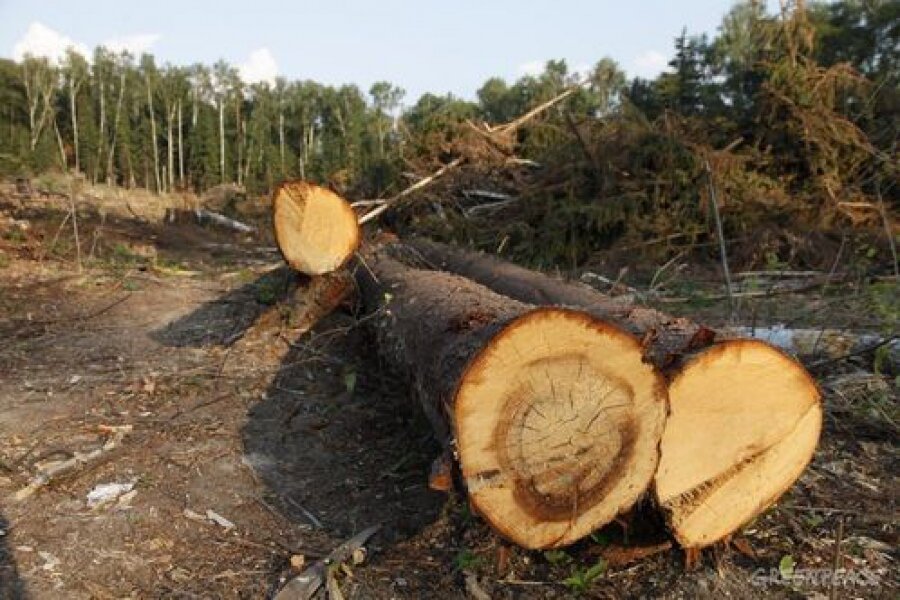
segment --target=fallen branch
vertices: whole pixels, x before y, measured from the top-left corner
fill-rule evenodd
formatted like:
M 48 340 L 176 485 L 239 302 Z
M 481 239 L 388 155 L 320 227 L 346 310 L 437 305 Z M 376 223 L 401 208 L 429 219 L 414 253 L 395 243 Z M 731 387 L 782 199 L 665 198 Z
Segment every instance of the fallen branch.
M 97 459 L 104 454 L 116 448 L 124 438 L 125 434 L 133 430 L 129 424 L 125 426 L 104 426 L 102 430 L 112 433 L 111 437 L 100 447 L 85 453 L 75 452 L 71 458 L 61 461 L 55 461 L 43 466 L 27 485 L 16 492 L 12 496 L 13 501 L 22 501 L 30 497 L 43 487 L 47 485 L 52 481 Z
M 198 220 L 201 224 L 205 221 L 209 221 L 217 225 L 237 231 L 241 233 L 249 233 L 255 231 L 254 227 L 209 210 L 198 208 L 195 212 Z
M 832 329 L 798 329 L 776 325 L 769 327 L 736 326 L 724 328 L 719 331 L 720 335 L 727 338 L 746 337 L 757 339 L 770 343 L 796 356 L 807 358 L 819 356 L 825 356 L 828 364 L 835 361 L 870 352 L 884 345 L 889 345 L 892 352 L 900 352 L 900 341 L 896 336 L 885 338 L 877 334 L 865 333 L 856 333 Z M 827 363 L 812 363 L 809 368 L 817 368 Z
M 810 365 L 810 369 L 816 370 L 829 365 L 854 357 L 874 352 L 887 345 L 890 349 L 892 371 L 899 362 L 896 355 L 900 354 L 900 336 L 895 335 L 888 338 L 878 341 L 867 346 L 857 347 L 854 351 L 825 360 Z
M 462 193 L 466 198 L 484 198 L 494 200 L 514 200 L 515 198 L 508 194 L 486 190 L 474 189 L 470 189 L 468 190 L 463 190 Z
M 376 218 L 384 212 L 414 192 L 419 190 L 441 177 L 450 171 L 461 165 L 465 161 L 465 157 L 459 157 L 443 166 L 431 175 L 421 179 L 386 201 L 380 206 L 359 218 L 359 224 L 362 225 Z
M 482 204 L 463 210 L 464 215 L 471 216 L 480 212 L 488 212 L 502 208 L 513 204 L 517 202 L 518 198 L 512 198 L 510 199 L 492 203 Z
M 536 116 L 564 100 L 573 94 L 584 85 L 588 81 L 584 81 L 571 86 L 555 97 L 529 111 L 515 120 L 503 125 L 487 129 L 489 133 L 511 133 Z
M 693 298 L 709 301 L 714 301 L 732 298 L 767 298 L 781 295 L 801 293 L 825 286 L 835 280 L 826 276 L 814 281 L 803 281 L 788 285 L 774 285 L 768 289 L 762 290 L 753 290 L 720 294 L 697 294 Z M 684 303 L 693 300 L 689 297 L 671 297 L 661 296 L 657 299 L 662 303 L 671 304 Z
M 770 270 L 772 271 L 746 271 L 733 274 L 733 277 L 737 279 L 749 278 L 754 279 L 775 279 L 796 278 L 817 277 L 825 275 L 825 273 L 818 271 Z
M 343 543 L 330 553 L 327 557 L 316 562 L 301 573 L 286 583 L 275 596 L 273 600 L 310 600 L 328 580 L 328 573 L 331 568 L 338 567 L 352 558 L 354 553 L 362 549 L 367 541 L 381 528 L 378 524 L 364 530 Z

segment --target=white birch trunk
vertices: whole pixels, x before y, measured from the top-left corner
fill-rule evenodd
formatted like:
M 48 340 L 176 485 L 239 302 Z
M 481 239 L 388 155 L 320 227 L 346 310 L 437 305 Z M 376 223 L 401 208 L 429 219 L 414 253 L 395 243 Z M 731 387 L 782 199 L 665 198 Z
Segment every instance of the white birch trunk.
M 226 183 L 225 168 L 225 150 L 224 127 L 224 104 L 221 98 L 218 99 L 219 125 L 220 155 L 220 167 L 221 183 Z
M 161 182 L 159 168 L 159 161 L 157 141 L 157 133 L 155 116 L 153 104 L 153 96 L 149 76 L 146 85 L 147 89 L 148 107 L 149 105 L 151 124 L 151 142 L 153 154 L 154 166 L 154 177 L 156 184 L 156 192 L 160 194 L 161 188 Z

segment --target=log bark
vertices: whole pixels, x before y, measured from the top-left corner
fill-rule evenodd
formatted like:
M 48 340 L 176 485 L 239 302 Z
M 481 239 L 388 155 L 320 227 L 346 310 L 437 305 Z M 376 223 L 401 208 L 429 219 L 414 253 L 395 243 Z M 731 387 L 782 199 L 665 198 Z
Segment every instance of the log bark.
M 671 316 L 654 309 L 633 305 L 630 299 L 607 297 L 586 285 L 553 277 L 509 263 L 488 255 L 461 250 L 424 239 L 413 240 L 391 245 L 388 250 L 395 258 L 407 264 L 451 272 L 470 279 L 510 298 L 536 305 L 570 306 L 583 310 L 598 318 L 610 321 L 632 333 L 642 340 L 646 359 L 665 372 L 671 372 L 681 364 L 683 358 L 710 345 L 716 337 L 713 330 L 689 319 Z
M 655 470 L 666 408 L 664 380 L 653 367 L 642 362 L 640 343 L 631 335 L 582 311 L 534 306 L 502 296 L 464 278 L 445 273 L 408 268 L 389 257 L 385 251 L 368 248 L 353 270 L 363 306 L 374 330 L 379 353 L 410 384 L 440 440 L 455 454 L 473 506 L 503 535 L 528 549 L 566 546 L 612 520 L 618 513 L 629 508 L 647 488 Z
M 665 513 L 674 536 L 686 548 L 704 547 L 728 536 L 777 500 L 800 475 L 813 456 L 820 434 L 823 415 L 820 394 L 812 378 L 798 362 L 773 346 L 757 340 L 735 339 L 714 344 L 714 331 L 686 319 L 673 318 L 652 309 L 624 306 L 594 291 L 482 255 L 462 251 L 420 239 L 405 245 L 392 245 L 391 254 L 464 276 L 520 301 L 581 307 L 593 315 L 622 325 L 643 339 L 645 359 L 663 369 L 669 379 L 670 411 L 661 443 L 661 458 L 653 486 L 655 498 Z

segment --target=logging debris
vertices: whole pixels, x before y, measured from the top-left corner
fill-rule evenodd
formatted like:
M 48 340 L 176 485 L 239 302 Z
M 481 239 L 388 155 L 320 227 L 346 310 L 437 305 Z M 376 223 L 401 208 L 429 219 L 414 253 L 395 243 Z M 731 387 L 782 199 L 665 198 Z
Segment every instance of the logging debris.
M 308 600 L 313 597 L 326 582 L 333 579 L 333 575 L 329 576 L 332 570 L 351 560 L 380 529 L 379 524 L 363 530 L 337 547 L 325 558 L 317 561 L 301 573 L 287 582 L 274 597 L 274 600 Z
M 53 481 L 76 471 L 80 468 L 95 461 L 105 454 L 113 450 L 119 446 L 127 433 L 132 431 L 132 425 L 122 426 L 101 426 L 101 432 L 111 434 L 101 446 L 87 452 L 74 452 L 70 458 L 59 461 L 53 461 L 42 466 L 25 487 L 20 489 L 12 495 L 12 499 L 16 501 L 26 500 L 42 488 L 48 485 Z

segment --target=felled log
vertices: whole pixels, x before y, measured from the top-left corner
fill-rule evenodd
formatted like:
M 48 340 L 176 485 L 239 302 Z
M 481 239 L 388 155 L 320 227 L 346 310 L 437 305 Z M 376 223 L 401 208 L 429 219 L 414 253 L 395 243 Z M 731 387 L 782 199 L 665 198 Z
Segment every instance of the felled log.
M 670 369 L 680 361 L 681 357 L 707 346 L 714 340 L 715 332 L 689 319 L 674 317 L 653 309 L 634 306 L 630 299 L 605 296 L 585 284 L 567 281 L 524 268 L 488 255 L 466 251 L 423 239 L 415 239 L 386 246 L 390 254 L 405 264 L 455 273 L 481 284 L 498 293 L 529 304 L 577 307 L 599 318 L 611 321 L 642 339 L 646 359 L 661 369 Z
M 670 411 L 661 443 L 661 456 L 653 491 L 676 539 L 686 548 L 703 547 L 726 537 L 768 507 L 790 487 L 810 461 L 818 441 L 822 420 L 821 396 L 813 380 L 797 361 L 762 341 L 739 339 L 713 344 L 714 332 L 688 320 L 672 318 L 651 309 L 624 307 L 599 293 L 482 255 L 466 252 L 419 239 L 406 245 L 394 246 L 393 254 L 428 263 L 434 267 L 470 278 L 519 301 L 581 307 L 595 316 L 620 324 L 643 338 L 646 359 L 660 367 L 669 378 Z
M 273 217 L 276 242 L 285 259 L 294 269 L 309 275 L 317 275 L 336 271 L 348 261 L 360 243 L 359 227 L 355 213 L 345 200 L 330 190 L 302 181 L 287 182 L 276 190 L 273 201 L 274 207 Z
M 666 413 L 665 384 L 656 370 L 641 360 L 641 348 L 636 338 L 614 326 L 576 310 L 532 306 L 492 292 L 485 287 L 453 274 L 408 268 L 379 250 L 368 249 L 353 270 L 363 304 L 376 334 L 378 353 L 410 383 L 439 439 L 455 454 L 473 507 L 500 533 L 528 549 L 566 546 L 612 520 L 620 512 L 629 508 L 648 487 L 657 466 L 659 441 Z
M 373 220 L 440 178 L 464 165 L 468 159 L 464 156 L 458 156 L 429 175 L 418 180 L 358 218 L 348 203 L 330 191 L 303 181 L 286 182 L 276 191 L 274 199 L 274 217 L 276 238 L 286 261 L 298 271 L 311 275 L 335 271 L 349 260 L 360 241 L 359 226 Z M 515 132 L 528 122 L 576 92 L 585 82 L 581 82 L 568 87 L 555 97 L 537 106 L 510 122 L 494 127 L 469 125 L 494 147 L 503 150 L 503 154 L 511 154 Z M 509 155 L 506 162 L 522 161 Z M 534 165 L 533 161 L 523 161 Z
M 227 228 L 242 233 L 249 233 L 255 230 L 253 227 L 244 223 L 212 211 L 200 208 L 195 211 L 198 223 L 203 224 L 209 222 L 221 227 Z

